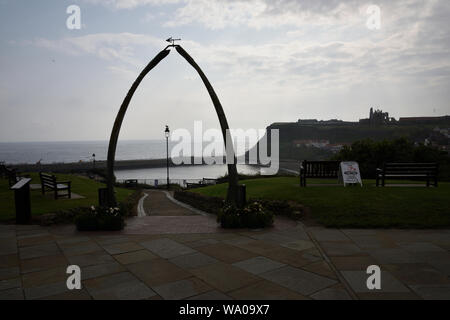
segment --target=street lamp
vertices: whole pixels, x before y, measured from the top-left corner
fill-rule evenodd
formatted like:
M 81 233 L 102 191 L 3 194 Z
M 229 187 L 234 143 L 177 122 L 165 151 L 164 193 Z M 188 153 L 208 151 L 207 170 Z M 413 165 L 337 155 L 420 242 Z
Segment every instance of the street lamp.
M 95 171 L 95 166 L 96 162 L 95 157 L 96 156 L 94 152 L 92 155 L 93 159 L 93 168 Z
M 168 140 L 170 133 L 170 131 L 168 126 L 167 124 L 165 129 L 166 145 L 166 156 L 167 174 L 167 189 L 169 189 L 169 163 L 168 146 Z

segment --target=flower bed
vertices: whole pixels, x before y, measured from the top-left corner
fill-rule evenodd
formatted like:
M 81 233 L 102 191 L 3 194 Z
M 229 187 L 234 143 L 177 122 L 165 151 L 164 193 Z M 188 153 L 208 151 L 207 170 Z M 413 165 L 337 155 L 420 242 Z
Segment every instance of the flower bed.
M 253 201 L 245 206 L 244 208 L 238 208 L 234 205 L 226 204 L 224 206 L 220 211 L 217 217 L 217 221 L 220 223 L 223 228 L 262 228 L 272 226 L 273 222 L 273 213 L 263 207 L 261 203 L 256 201 Z
M 125 225 L 124 217 L 125 213 L 124 209 L 118 207 L 114 208 L 102 207 L 96 207 L 92 206 L 90 209 L 86 210 L 77 216 L 75 222 L 78 231 L 97 231 L 95 230 L 113 231 L 122 230 Z

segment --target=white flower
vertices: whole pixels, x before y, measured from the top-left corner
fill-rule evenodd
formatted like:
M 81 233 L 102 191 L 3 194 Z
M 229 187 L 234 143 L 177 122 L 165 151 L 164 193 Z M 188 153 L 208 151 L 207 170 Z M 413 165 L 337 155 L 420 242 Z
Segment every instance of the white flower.
M 92 204 L 91 209 L 93 211 L 95 211 L 95 208 Z

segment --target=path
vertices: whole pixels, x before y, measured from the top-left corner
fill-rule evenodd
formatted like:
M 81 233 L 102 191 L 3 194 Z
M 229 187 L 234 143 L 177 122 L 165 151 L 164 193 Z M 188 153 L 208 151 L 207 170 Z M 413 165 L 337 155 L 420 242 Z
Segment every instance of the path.
M 38 226 L 0 225 L 0 299 L 257 299 L 450 299 L 450 230 L 344 230 L 307 227 L 285 219 L 276 219 L 275 228 L 264 230 L 225 230 L 218 228 L 213 216 L 190 215 L 164 216 L 163 208 L 175 213 L 186 212 L 184 207 L 174 208 L 162 194 L 151 194 L 145 208 L 153 209 L 156 215 L 129 219 L 124 232 L 94 233 L 79 233 L 71 226 L 42 227 Z M 378 291 L 369 291 L 366 286 L 366 268 L 373 264 L 380 265 L 382 272 L 382 288 Z M 72 264 L 80 266 L 82 274 L 82 290 L 69 291 L 66 287 L 66 267 Z

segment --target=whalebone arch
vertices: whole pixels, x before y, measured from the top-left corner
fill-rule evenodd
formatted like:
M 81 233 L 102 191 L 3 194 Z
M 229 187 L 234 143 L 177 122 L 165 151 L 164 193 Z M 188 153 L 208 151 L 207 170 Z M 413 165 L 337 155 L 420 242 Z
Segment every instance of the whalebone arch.
M 172 44 L 168 46 L 154 57 L 138 76 L 132 85 L 122 103 L 115 120 L 111 134 L 109 143 L 107 161 L 107 197 L 108 205 L 112 207 L 116 205 L 116 200 L 114 190 L 114 184 L 115 180 L 114 171 L 115 154 L 119 135 L 123 120 L 132 98 L 135 92 L 146 75 L 164 59 L 170 52 L 170 47 L 174 47 L 179 54 L 196 70 L 203 82 L 209 94 L 219 120 L 224 141 L 231 143 L 230 150 L 233 150 L 232 139 L 226 137 L 230 134 L 227 120 L 221 104 L 211 84 L 202 70 L 191 56 L 179 45 Z M 236 165 L 236 160 L 231 163 L 227 164 L 228 168 L 228 176 L 229 184 L 227 196 L 227 200 L 233 203 L 237 204 L 238 198 L 238 177 Z

